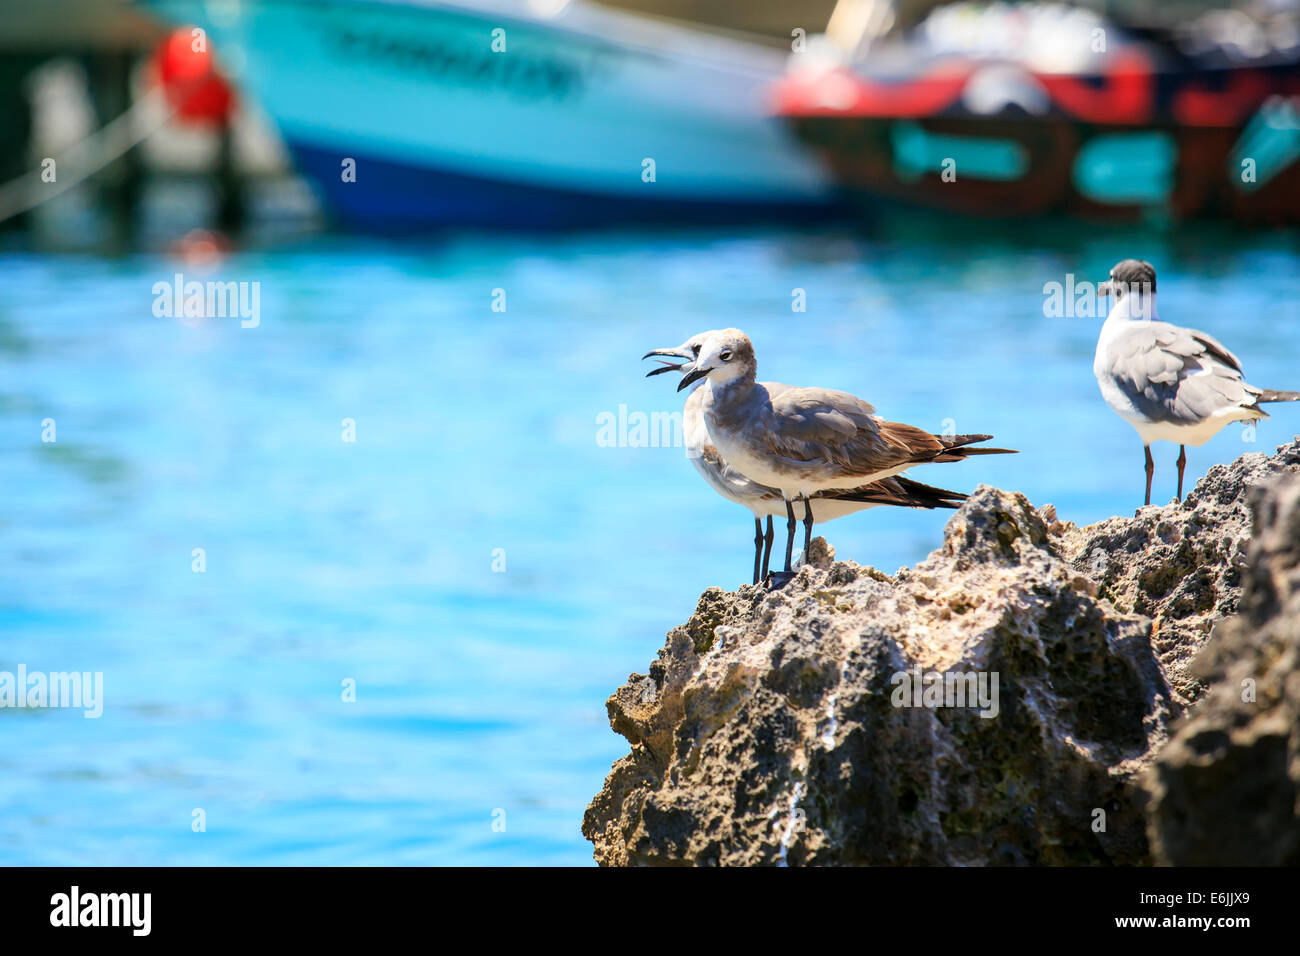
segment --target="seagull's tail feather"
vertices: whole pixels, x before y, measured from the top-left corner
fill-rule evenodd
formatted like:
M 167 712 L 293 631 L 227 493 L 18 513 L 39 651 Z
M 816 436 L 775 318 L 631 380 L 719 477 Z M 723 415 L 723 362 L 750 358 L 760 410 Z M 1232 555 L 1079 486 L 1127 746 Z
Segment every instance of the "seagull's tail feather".
M 958 461 L 973 455 L 1006 454 L 1015 454 L 1019 451 L 1010 449 L 979 447 L 969 447 L 974 443 L 990 440 L 994 436 L 985 434 L 965 434 L 952 436 L 940 435 L 934 436 L 944 445 L 944 450 L 930 460 L 936 462 Z
M 942 453 L 932 461 L 951 461 L 960 460 L 970 456 L 981 455 L 1006 454 L 1018 454 L 1019 450 L 1011 449 L 982 447 L 978 448 L 962 448 Z
M 967 496 L 962 493 L 950 491 L 921 483 L 901 476 L 894 476 L 861 488 L 825 495 L 836 499 L 906 507 L 930 509 L 941 508 L 956 509 Z
M 940 508 L 956 509 L 968 496 L 963 493 L 952 491 L 924 484 L 902 476 L 894 478 L 902 488 L 906 492 L 920 503 L 915 507 Z
M 1300 401 L 1300 392 L 1292 391 L 1285 391 L 1266 389 L 1261 389 L 1256 400 L 1257 403 Z

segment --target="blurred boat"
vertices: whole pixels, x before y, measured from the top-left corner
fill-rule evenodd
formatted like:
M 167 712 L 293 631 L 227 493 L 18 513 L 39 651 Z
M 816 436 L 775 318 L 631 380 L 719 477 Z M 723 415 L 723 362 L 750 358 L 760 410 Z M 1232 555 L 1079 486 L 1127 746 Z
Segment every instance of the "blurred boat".
M 828 174 L 769 111 L 764 91 L 783 71 L 788 50 L 571 0 L 486 0 L 472 4 L 426 0 L 266 0 L 256 3 L 151 0 L 147 5 L 173 22 L 203 26 L 241 88 L 269 113 L 302 171 L 345 225 L 387 232 L 458 226 L 541 228 L 655 222 L 707 222 L 802 218 L 826 214 L 832 190 Z M 344 175 L 345 160 L 355 160 L 355 182 Z
M 1087 8 L 1051 3 L 1017 5 L 955 3 L 930 11 L 907 30 L 873 36 L 828 50 L 820 46 L 782 81 L 776 93 L 777 110 L 823 158 L 840 183 L 872 206 L 898 204 L 981 218 L 1023 218 L 1067 215 L 1106 220 L 1224 218 L 1253 223 L 1300 223 L 1300 98 L 1300 36 L 1295 18 L 1269 21 L 1259 29 L 1240 11 L 1204 10 L 1175 29 L 1116 23 Z M 893 23 L 878 11 L 887 4 L 859 3 L 859 9 L 876 8 L 876 22 Z

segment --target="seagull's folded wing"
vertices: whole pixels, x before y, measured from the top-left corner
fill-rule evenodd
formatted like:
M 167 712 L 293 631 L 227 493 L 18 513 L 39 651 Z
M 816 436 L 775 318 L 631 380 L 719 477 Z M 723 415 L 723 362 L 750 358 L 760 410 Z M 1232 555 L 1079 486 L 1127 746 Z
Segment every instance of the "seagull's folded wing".
M 1208 334 L 1162 322 L 1140 322 L 1116 338 L 1106 352 L 1106 370 L 1115 384 L 1141 414 L 1153 422 L 1191 424 L 1205 420 L 1224 408 L 1253 403 L 1257 393 L 1242 381 L 1241 365 L 1237 357 Z
M 881 419 L 870 404 L 846 392 L 817 388 L 801 388 L 767 385 L 775 427 L 762 432 L 762 440 L 770 452 L 794 461 L 824 463 L 834 475 L 847 477 L 873 475 L 912 461 L 927 460 L 942 450 L 942 445 L 933 435 L 920 429 Z
M 785 457 L 803 461 L 837 457 L 840 449 L 858 440 L 863 432 L 873 436 L 877 430 L 873 406 L 848 393 L 820 388 L 801 388 L 765 383 L 770 403 L 773 427 L 765 431 L 764 437 L 773 451 Z
M 874 428 L 874 407 L 846 392 L 817 388 L 799 388 L 768 384 L 767 389 L 773 413 L 783 434 L 799 440 L 837 442 L 851 440 L 861 428 Z

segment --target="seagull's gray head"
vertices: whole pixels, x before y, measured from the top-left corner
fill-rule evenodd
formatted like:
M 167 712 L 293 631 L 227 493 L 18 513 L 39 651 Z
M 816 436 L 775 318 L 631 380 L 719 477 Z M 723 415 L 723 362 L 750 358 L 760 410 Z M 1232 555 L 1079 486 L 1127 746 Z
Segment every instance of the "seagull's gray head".
M 752 381 L 756 372 L 756 363 L 752 343 L 742 331 L 734 328 L 703 333 L 699 351 L 678 387 L 679 392 L 701 378 L 707 377 L 716 384 L 724 384 L 733 380 L 747 378 Z
M 706 338 L 713 333 L 706 332 L 695 335 L 679 346 L 652 350 L 644 355 L 642 359 L 658 356 L 664 356 L 680 358 L 686 360 L 680 363 L 675 363 L 659 359 L 660 367 L 653 369 L 647 373 L 646 378 L 671 371 L 676 371 L 687 373 L 693 370 L 693 362 L 699 355 Z
M 1156 290 L 1156 275 L 1154 267 L 1147 261 L 1135 259 L 1126 259 L 1119 262 L 1111 269 L 1109 279 L 1098 286 L 1098 294 L 1103 295 L 1115 295 L 1117 303 L 1130 293 L 1153 294 Z

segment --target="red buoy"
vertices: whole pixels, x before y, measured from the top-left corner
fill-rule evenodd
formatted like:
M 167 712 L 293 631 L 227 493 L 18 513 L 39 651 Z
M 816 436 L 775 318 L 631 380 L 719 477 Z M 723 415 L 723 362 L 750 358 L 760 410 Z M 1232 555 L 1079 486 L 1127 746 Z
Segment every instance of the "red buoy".
M 223 124 L 227 122 L 235 104 L 235 96 L 230 86 L 218 72 L 204 32 L 198 29 L 182 28 L 174 31 L 159 44 L 154 56 L 154 63 L 168 100 L 181 121 L 202 124 Z

